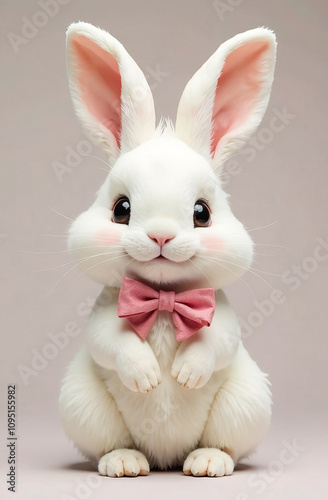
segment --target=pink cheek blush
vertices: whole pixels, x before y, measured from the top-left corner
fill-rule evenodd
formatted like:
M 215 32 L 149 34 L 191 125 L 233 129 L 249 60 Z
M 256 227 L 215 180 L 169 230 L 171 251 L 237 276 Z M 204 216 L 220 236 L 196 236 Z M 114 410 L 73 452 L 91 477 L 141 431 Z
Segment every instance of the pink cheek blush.
M 215 235 L 209 231 L 201 237 L 201 242 L 202 248 L 204 248 L 210 250 L 216 250 L 218 251 L 223 249 L 224 247 L 224 243 L 223 239 L 216 235 Z
M 97 231 L 94 236 L 95 239 L 95 243 L 100 246 L 105 246 L 107 247 L 116 246 L 121 243 L 122 229 L 118 224 L 113 225 L 109 228 L 102 229 Z

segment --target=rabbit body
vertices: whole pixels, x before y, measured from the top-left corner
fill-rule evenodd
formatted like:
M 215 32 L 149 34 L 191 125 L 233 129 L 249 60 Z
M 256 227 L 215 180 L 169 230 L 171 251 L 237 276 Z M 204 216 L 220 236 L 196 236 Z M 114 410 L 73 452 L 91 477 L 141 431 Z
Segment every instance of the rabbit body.
M 224 160 L 243 143 L 257 126 L 266 108 L 272 82 L 275 48 L 274 36 L 270 31 L 260 28 L 235 37 L 221 46 L 188 84 L 180 102 L 175 129 L 169 121 L 155 129 L 152 96 L 141 71 L 119 43 L 107 33 L 82 22 L 69 27 L 68 36 L 70 86 L 77 113 L 94 138 L 103 145 L 112 167 L 92 206 L 77 218 L 70 230 L 69 244 L 86 274 L 104 286 L 88 321 L 85 344 L 69 367 L 61 389 L 60 409 L 65 430 L 81 452 L 97 463 L 100 474 L 112 476 L 147 474 L 150 467 L 167 468 L 183 465 L 185 474 L 220 476 L 232 473 L 235 463 L 255 448 L 263 437 L 270 422 L 271 400 L 267 379 L 242 345 L 238 321 L 221 288 L 234 281 L 250 267 L 253 253 L 252 242 L 244 227 L 233 215 L 217 174 Z M 126 318 L 118 317 L 119 289 L 125 276 L 157 290 L 180 292 L 210 287 L 215 290 L 215 310 L 212 322 L 181 342 L 177 341 L 171 312 L 160 311 L 146 339 L 140 337 Z
M 270 420 L 271 400 L 266 378 L 240 343 L 233 361 L 228 367 L 214 372 L 205 385 L 198 389 L 190 390 L 177 383 L 170 373 L 179 347 L 174 338 L 174 330 L 168 314 L 162 312 L 149 336 L 149 345 L 156 356 L 161 373 L 161 384 L 148 393 L 133 392 L 122 383 L 116 371 L 100 368 L 93 360 L 85 344 L 71 365 L 62 388 L 61 403 L 64 414 L 63 420 L 66 431 L 82 452 L 91 460 L 98 460 L 111 449 L 132 447 L 140 450 L 147 457 L 150 467 L 168 468 L 182 465 L 188 454 L 198 447 L 217 447 L 229 450 L 235 461 L 252 450 L 264 436 Z M 203 372 L 197 357 L 197 377 Z M 235 420 L 231 419 L 236 414 Z

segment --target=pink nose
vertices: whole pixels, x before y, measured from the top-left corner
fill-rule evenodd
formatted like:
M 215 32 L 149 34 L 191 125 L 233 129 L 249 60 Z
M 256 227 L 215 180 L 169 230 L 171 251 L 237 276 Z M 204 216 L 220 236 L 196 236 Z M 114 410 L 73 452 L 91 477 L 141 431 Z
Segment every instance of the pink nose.
M 156 235 L 152 235 L 148 234 L 149 238 L 156 242 L 160 247 L 162 247 L 167 243 L 173 239 L 174 239 L 174 236 L 166 236 L 168 235 L 162 236 Z

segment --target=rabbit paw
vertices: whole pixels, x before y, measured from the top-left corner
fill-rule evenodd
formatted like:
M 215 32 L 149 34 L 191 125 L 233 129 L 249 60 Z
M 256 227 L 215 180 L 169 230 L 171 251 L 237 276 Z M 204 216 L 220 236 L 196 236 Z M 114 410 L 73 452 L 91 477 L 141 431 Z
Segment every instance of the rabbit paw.
M 172 367 L 171 374 L 177 381 L 181 385 L 189 389 L 195 388 L 196 389 L 200 388 L 206 384 L 214 371 L 214 361 L 213 354 L 203 346 L 192 344 L 186 347 L 182 344 L 179 348 L 176 354 Z
M 161 382 L 161 374 L 159 365 L 155 356 L 151 350 L 143 353 L 130 358 L 125 357 L 117 362 L 116 370 L 123 384 L 131 390 L 135 392 L 139 392 L 146 393 L 157 387 Z
M 114 477 L 148 475 L 149 471 L 149 465 L 145 456 L 139 451 L 132 449 L 117 449 L 106 454 L 99 460 L 98 469 L 100 475 Z
M 185 475 L 220 477 L 226 475 L 231 475 L 234 469 L 234 463 L 230 455 L 216 448 L 200 448 L 191 452 L 186 459 L 183 466 L 183 471 Z

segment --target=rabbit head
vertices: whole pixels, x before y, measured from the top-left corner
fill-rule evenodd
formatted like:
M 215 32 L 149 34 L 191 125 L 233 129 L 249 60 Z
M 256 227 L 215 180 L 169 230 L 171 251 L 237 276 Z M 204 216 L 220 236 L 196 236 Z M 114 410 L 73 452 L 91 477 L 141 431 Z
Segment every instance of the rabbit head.
M 119 287 L 124 275 L 167 289 L 197 286 L 220 288 L 232 282 L 242 275 L 251 265 L 253 249 L 252 241 L 243 226 L 233 215 L 220 181 L 223 162 L 244 144 L 260 123 L 268 103 L 273 77 L 276 47 L 275 36 L 269 29 L 259 28 L 242 33 L 223 43 L 189 81 L 179 103 L 175 127 L 168 121 L 162 120 L 156 129 L 154 105 L 151 91 L 143 73 L 119 42 L 106 32 L 86 23 L 79 22 L 70 26 L 67 33 L 68 67 L 71 94 L 76 113 L 91 136 L 106 151 L 110 171 L 92 206 L 78 217 L 70 227 L 69 244 L 85 273 L 95 280 L 105 285 Z

